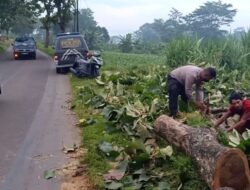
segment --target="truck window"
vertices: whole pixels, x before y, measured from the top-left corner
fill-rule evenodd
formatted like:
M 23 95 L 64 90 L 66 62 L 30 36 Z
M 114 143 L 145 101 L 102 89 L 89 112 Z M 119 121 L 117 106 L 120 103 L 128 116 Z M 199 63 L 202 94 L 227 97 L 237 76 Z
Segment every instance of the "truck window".
M 60 49 L 76 48 L 82 47 L 82 42 L 80 38 L 62 38 L 59 43 Z

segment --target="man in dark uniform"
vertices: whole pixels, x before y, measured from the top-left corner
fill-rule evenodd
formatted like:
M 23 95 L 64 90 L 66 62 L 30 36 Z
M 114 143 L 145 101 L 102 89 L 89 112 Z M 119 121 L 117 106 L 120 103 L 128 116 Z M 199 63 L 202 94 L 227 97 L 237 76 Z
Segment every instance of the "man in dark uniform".
M 216 71 L 215 69 L 210 67 L 205 69 L 192 65 L 186 65 L 188 66 L 183 66 L 178 68 L 174 70 L 167 76 L 167 80 L 169 96 L 169 108 L 171 116 L 175 118 L 178 112 L 178 96 L 180 95 L 182 100 L 185 102 L 191 102 L 200 110 L 204 112 L 207 108 L 203 101 L 204 97 L 203 86 L 204 82 L 207 82 L 216 77 Z M 197 97 L 193 97 L 192 94 L 193 90 L 193 86 L 195 86 L 196 96 Z

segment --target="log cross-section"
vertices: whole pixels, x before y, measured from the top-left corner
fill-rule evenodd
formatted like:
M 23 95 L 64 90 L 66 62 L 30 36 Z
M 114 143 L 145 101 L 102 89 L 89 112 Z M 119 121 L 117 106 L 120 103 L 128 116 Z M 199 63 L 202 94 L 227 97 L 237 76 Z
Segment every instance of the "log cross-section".
M 155 128 L 156 132 L 170 143 L 180 148 L 185 151 L 187 155 L 191 156 L 197 166 L 202 177 L 207 183 L 212 190 L 220 190 L 224 189 L 239 190 L 250 190 L 250 174 L 247 159 L 245 155 L 240 149 L 234 148 L 229 148 L 222 145 L 217 141 L 216 133 L 212 130 L 208 128 L 194 128 L 190 127 L 171 118 L 165 115 L 161 115 L 156 121 L 155 124 Z

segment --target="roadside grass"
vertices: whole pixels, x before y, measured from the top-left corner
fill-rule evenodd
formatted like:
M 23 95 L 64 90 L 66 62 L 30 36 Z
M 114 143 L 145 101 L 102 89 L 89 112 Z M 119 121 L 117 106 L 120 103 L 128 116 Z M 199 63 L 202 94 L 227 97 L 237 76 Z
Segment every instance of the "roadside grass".
M 76 112 L 79 119 L 86 119 L 91 118 L 97 122 L 92 125 L 88 126 L 82 128 L 82 141 L 83 147 L 87 149 L 87 152 L 82 162 L 88 165 L 88 175 L 94 186 L 98 189 L 103 189 L 104 187 L 103 174 L 107 173 L 111 166 L 107 160 L 104 155 L 100 154 L 97 147 L 100 141 L 104 141 L 112 143 L 119 146 L 126 146 L 130 141 L 128 137 L 125 133 L 121 133 L 120 131 L 109 134 L 105 132 L 105 126 L 108 124 L 98 111 L 92 109 L 83 104 L 79 99 L 79 92 L 78 88 L 84 86 L 89 86 L 94 89 L 97 94 L 98 92 L 98 86 L 94 80 L 88 79 L 79 79 L 75 77 L 71 77 L 71 81 L 73 94 L 73 101 L 74 111 Z M 119 71 L 128 72 L 132 70 L 134 71 L 139 69 L 143 70 L 148 68 L 155 64 L 164 64 L 164 58 L 159 56 L 146 55 L 128 54 L 108 52 L 105 52 L 101 55 L 104 61 L 104 65 L 101 70 L 104 71 L 112 71 L 117 72 Z
M 0 53 L 4 52 L 9 46 L 10 46 L 11 42 L 10 40 L 1 40 L 0 43 Z
M 50 46 L 47 48 L 45 48 L 43 43 L 39 42 L 37 42 L 37 48 L 47 54 L 52 57 L 53 55 L 54 57 L 54 49 Z
M 71 77 L 72 91 L 73 95 L 73 99 L 72 104 L 77 115 L 79 119 L 83 119 L 85 120 L 90 119 L 94 121 L 94 123 L 86 126 L 82 126 L 82 145 L 88 152 L 84 155 L 84 160 L 81 162 L 88 165 L 88 176 L 96 189 L 103 189 L 104 185 L 103 177 L 102 175 L 108 171 L 111 167 L 105 158 L 105 156 L 98 149 L 98 144 L 102 141 L 113 143 L 117 145 L 125 146 L 128 141 L 128 137 L 122 133 L 116 132 L 109 134 L 105 132 L 105 126 L 108 124 L 98 111 L 99 110 L 94 110 L 85 105 L 79 100 L 78 93 L 80 92 L 77 90 L 83 86 L 97 87 L 94 81 L 90 79 L 84 79 L 86 80 L 79 79 L 75 77 Z

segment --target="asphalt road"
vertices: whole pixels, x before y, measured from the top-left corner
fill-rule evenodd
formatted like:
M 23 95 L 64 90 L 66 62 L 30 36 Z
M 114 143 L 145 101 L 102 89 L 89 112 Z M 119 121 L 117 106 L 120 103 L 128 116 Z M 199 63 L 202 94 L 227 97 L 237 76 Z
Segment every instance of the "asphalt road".
M 46 181 L 43 176 L 43 172 L 47 170 L 59 168 L 68 161 L 66 157 L 61 151 L 62 145 L 71 146 L 79 140 L 78 133 L 74 126 L 75 118 L 67 108 L 67 102 L 70 98 L 70 92 L 69 77 L 66 75 L 60 75 L 56 74 L 51 58 L 41 52 L 37 52 L 37 60 L 13 60 L 10 47 L 5 54 L 0 55 L 0 82 L 2 86 L 2 95 L 0 95 L 0 190 L 55 190 L 60 189 L 60 181 L 57 177 Z

